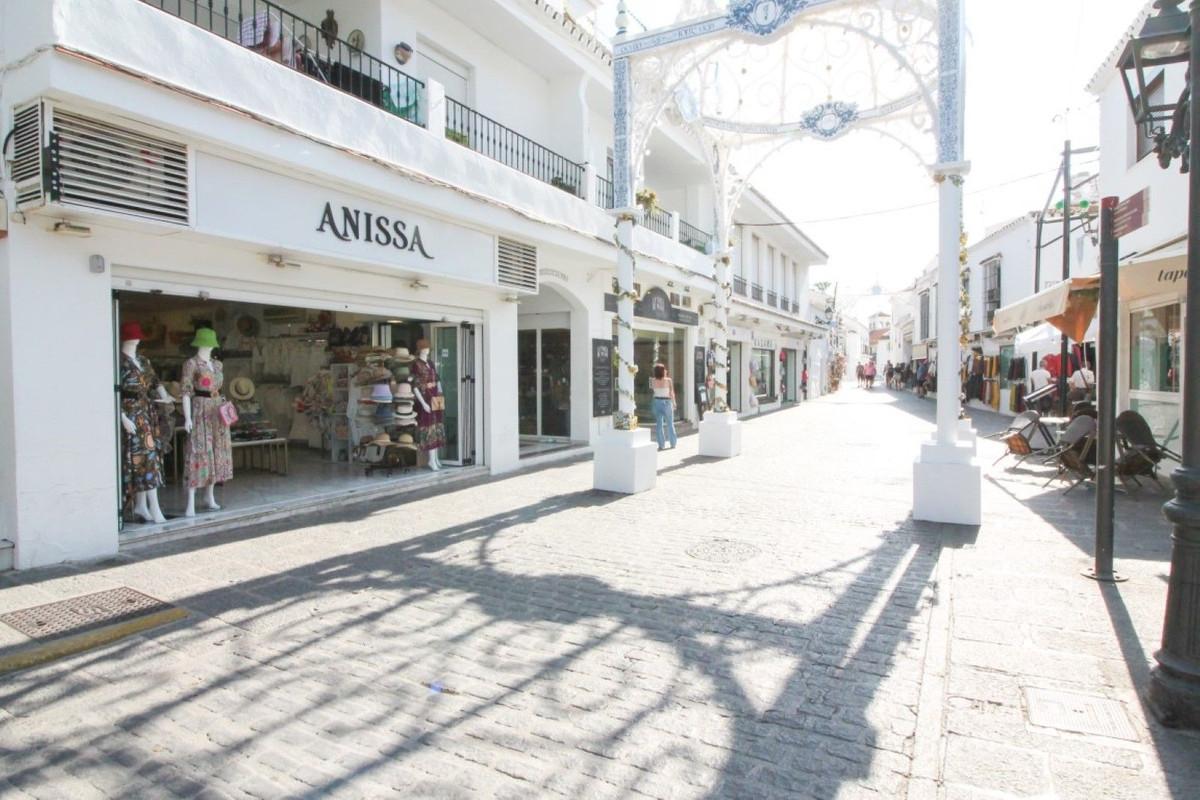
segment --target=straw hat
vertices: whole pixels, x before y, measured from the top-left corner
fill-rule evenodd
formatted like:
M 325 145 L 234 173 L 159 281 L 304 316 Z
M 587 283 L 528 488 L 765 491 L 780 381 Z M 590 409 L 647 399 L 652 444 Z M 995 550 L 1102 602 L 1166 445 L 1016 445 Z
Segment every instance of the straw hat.
M 415 450 L 417 449 L 413 438 L 410 434 L 401 434 L 395 443 L 396 446 L 402 447 Z
M 393 358 L 404 363 L 410 363 L 415 360 L 415 356 L 410 353 L 406 347 L 398 347 L 393 350 Z
M 413 389 L 410 383 L 406 381 L 400 381 L 395 392 L 395 397 L 398 399 L 409 400 L 411 401 L 414 397 Z
M 376 403 L 384 403 L 391 404 L 393 397 L 390 387 L 385 383 L 378 383 L 373 385 L 370 400 Z
M 256 389 L 254 382 L 248 377 L 240 376 L 231 381 L 228 392 L 231 398 L 240 401 L 247 401 L 254 397 Z

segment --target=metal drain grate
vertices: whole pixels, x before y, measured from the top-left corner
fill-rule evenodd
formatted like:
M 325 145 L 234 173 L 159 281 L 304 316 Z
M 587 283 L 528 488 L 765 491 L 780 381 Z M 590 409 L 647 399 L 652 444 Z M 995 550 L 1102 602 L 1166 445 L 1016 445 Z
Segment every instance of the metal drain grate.
M 1031 688 L 1025 688 L 1030 723 L 1037 726 L 1053 728 L 1060 730 L 1134 741 L 1139 738 L 1122 703 L 1105 698 L 1068 692 Z
M 714 539 L 695 545 L 686 551 L 688 555 L 695 559 L 721 563 L 733 563 L 748 560 L 760 554 L 761 550 L 755 545 L 741 541 L 722 539 Z
M 0 615 L 0 621 L 36 640 L 44 640 L 81 633 L 174 608 L 168 604 L 126 587 L 91 594 Z

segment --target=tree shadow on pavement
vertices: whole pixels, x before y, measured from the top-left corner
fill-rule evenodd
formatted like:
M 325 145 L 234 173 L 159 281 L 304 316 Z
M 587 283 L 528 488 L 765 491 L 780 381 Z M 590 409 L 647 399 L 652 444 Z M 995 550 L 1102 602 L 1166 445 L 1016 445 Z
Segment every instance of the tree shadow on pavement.
M 30 791 L 73 779 L 120 793 L 188 796 L 204 785 L 250 793 L 313 797 L 398 791 L 439 798 L 550 792 L 567 796 L 832 797 L 849 787 L 901 797 L 910 772 L 933 574 L 943 545 L 956 546 L 959 537 L 900 522 L 860 556 L 779 581 L 715 588 L 702 594 L 655 592 L 651 577 L 631 570 L 621 585 L 578 571 L 527 574 L 497 567 L 498 548 L 546 546 L 534 535 L 500 533 L 565 511 L 616 502 L 617 498 L 587 492 L 560 496 L 411 539 L 338 556 L 183 599 L 179 604 L 198 613 L 188 622 L 67 662 L 12 676 L 0 691 L 0 734 L 18 745 L 0 753 L 6 784 Z M 23 722 L 57 708 L 62 715 L 89 708 L 112 720 L 49 733 L 20 733 Z M 685 560 L 659 565 L 660 573 L 718 568 Z

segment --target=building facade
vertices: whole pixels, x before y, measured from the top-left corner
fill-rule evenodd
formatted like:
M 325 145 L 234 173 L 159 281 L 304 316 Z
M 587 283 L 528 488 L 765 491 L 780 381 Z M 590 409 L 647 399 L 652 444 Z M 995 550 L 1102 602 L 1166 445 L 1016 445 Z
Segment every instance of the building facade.
M 0 408 L 0 534 L 18 568 L 113 554 L 123 542 L 245 524 L 426 482 L 515 469 L 556 449 L 587 446 L 611 423 L 615 302 L 611 174 L 611 65 L 607 48 L 576 20 L 594 11 L 591 3 L 389 0 L 196 3 L 150 0 L 3 1 L 4 120 L 8 131 L 7 236 L 0 243 L 0 371 L 10 376 Z M 657 193 L 635 235 L 639 288 L 635 346 L 642 377 L 663 362 L 675 378 L 680 423 L 695 422 L 704 407 L 712 335 L 711 197 L 703 164 L 683 134 L 664 125 L 657 133 L 644 180 Z M 165 523 L 131 514 L 130 451 L 122 417 L 120 329 L 127 322 L 141 327 L 137 358 L 147 360 L 170 396 L 235 401 L 241 417 L 231 429 L 233 478 L 217 488 L 218 509 L 180 517 L 188 482 L 204 488 L 178 404 L 165 404 L 153 437 Z M 790 400 L 809 339 L 824 333 L 791 298 L 806 296 L 808 268 L 826 256 L 799 231 L 779 226 L 760 238 L 766 257 L 756 263 L 764 297 L 735 297 L 746 373 L 761 367 L 778 404 Z M 438 379 L 425 386 L 443 427 L 406 426 L 405 405 L 378 400 L 381 382 L 398 398 L 425 373 L 414 359 L 422 343 Z M 222 375 L 207 389 L 196 389 L 190 371 L 200 328 L 215 330 Z M 766 199 L 750 193 L 736 219 L 750 223 L 783 221 Z M 649 417 L 649 390 L 639 383 L 638 409 Z M 371 471 L 386 450 L 392 470 Z M 69 430 L 89 431 L 86 447 Z M 363 443 L 387 440 L 373 454 Z

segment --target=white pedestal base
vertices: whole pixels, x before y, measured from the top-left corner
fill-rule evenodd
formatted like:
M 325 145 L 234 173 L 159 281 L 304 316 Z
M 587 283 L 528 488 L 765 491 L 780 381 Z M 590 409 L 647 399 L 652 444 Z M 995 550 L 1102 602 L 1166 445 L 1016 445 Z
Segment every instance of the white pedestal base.
M 982 523 L 981 480 L 982 470 L 975 456 L 975 443 L 971 441 L 949 446 L 940 446 L 935 443 L 923 444 L 919 458 L 914 462 L 913 483 L 914 498 L 913 519 L 923 521 L 976 526 Z
M 958 439 L 959 445 L 970 444 L 973 454 L 977 455 L 977 450 L 978 436 L 969 419 L 959 419 Z
M 741 451 L 741 426 L 736 413 L 732 412 L 708 413 L 699 424 L 699 455 L 706 457 L 721 458 L 731 458 L 739 455 Z
M 657 445 L 652 441 L 650 429 L 643 428 L 635 431 L 612 430 L 602 433 L 594 449 L 594 489 L 625 494 L 635 494 L 655 488 L 657 473 Z

